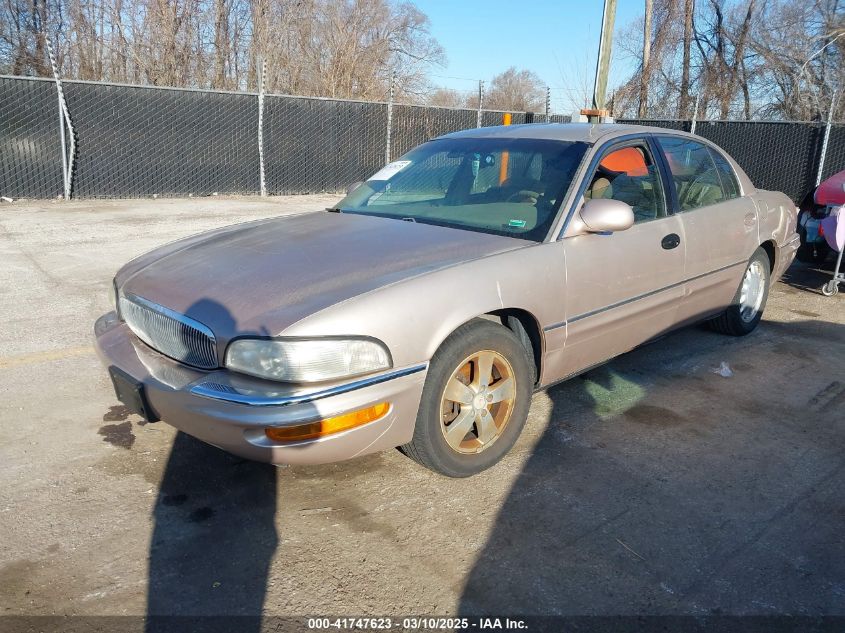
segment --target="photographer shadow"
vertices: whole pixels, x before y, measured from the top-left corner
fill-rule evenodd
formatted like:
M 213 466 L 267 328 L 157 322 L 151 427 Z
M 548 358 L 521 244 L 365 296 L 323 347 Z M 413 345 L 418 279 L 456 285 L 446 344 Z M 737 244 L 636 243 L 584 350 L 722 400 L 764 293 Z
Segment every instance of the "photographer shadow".
M 149 570 L 145 629 L 148 633 L 166 631 L 260 631 L 270 567 L 279 541 L 275 525 L 278 470 L 274 465 L 244 460 L 179 431 L 174 440 L 160 486 L 152 517 L 154 524 L 149 552 Z M 215 326 L 235 331 L 233 318 L 223 306 L 205 298 L 191 307 L 185 314 L 202 322 L 202 315 L 215 314 Z
M 760 614 L 762 604 L 769 615 L 799 614 L 821 616 L 840 612 L 833 587 L 841 574 L 840 524 L 832 518 L 842 504 L 841 474 L 845 465 L 841 453 L 845 391 L 840 379 L 845 325 L 815 320 L 782 322 L 765 321 L 753 336 L 727 340 L 693 327 L 674 333 L 658 345 L 645 346 L 548 390 L 549 421 L 515 479 L 465 584 L 458 609 L 463 616 L 490 614 L 566 616 L 570 619 L 537 621 L 537 630 L 559 630 L 563 624 L 583 630 L 606 630 L 632 623 L 617 616 L 704 616 Z M 720 360 L 734 369 L 728 376 L 718 373 Z M 673 620 L 659 621 L 670 629 Z

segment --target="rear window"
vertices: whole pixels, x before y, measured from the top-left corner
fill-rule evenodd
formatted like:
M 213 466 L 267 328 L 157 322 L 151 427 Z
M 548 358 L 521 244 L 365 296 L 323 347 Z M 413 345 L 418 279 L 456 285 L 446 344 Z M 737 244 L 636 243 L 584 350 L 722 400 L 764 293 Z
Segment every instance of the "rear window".
M 658 136 L 657 140 L 667 159 L 678 198 L 680 211 L 689 211 L 718 203 L 735 196 L 728 196 L 711 153 L 705 145 L 690 139 L 676 137 Z
M 739 189 L 738 180 L 732 167 L 725 157 L 718 152 L 709 147 L 711 156 L 715 164 L 721 180 L 722 188 L 727 199 L 735 198 L 739 196 Z

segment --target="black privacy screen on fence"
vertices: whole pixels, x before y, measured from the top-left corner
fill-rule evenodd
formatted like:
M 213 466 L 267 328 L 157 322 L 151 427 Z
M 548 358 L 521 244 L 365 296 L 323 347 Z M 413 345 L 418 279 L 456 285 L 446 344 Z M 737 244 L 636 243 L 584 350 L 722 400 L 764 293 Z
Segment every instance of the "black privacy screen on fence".
M 71 193 L 75 198 L 254 194 L 260 192 L 260 167 L 258 136 L 258 95 L 250 94 L 67 81 L 63 84 L 76 141 Z M 377 171 L 384 164 L 388 116 L 388 104 L 270 95 L 264 99 L 263 129 L 266 190 L 271 194 L 337 192 Z M 55 82 L 43 79 L 0 77 L 0 195 L 15 198 L 50 198 L 62 195 L 63 187 L 58 99 Z M 743 122 L 698 122 L 696 133 L 717 143 L 740 163 L 758 187 L 784 191 L 798 202 L 814 188 L 825 129 L 823 123 Z M 477 110 L 396 104 L 392 107 L 390 157 L 396 158 L 429 138 L 478 125 Z M 832 126 L 823 177 L 845 169 L 845 126 Z M 689 131 L 690 121 L 621 121 Z M 544 122 L 546 116 L 514 112 L 512 124 Z M 500 125 L 502 112 L 482 111 L 482 126 Z M 570 117 L 553 115 L 551 122 L 565 122 Z
M 258 129 L 258 98 L 256 94 L 131 86 L 65 81 L 63 86 L 76 140 L 72 194 L 75 198 L 209 195 L 214 193 L 253 194 L 260 192 Z M 384 165 L 388 104 L 269 95 L 264 100 L 263 132 L 266 189 L 271 194 L 336 192 L 373 174 Z M 16 198 L 44 198 L 60 196 L 63 191 L 57 93 L 54 82 L 41 79 L 0 77 L 0 195 Z M 477 125 L 476 110 L 395 105 L 393 109 L 391 155 L 396 158 L 416 145 L 438 135 Z M 484 125 L 500 124 L 503 113 L 484 111 Z M 513 123 L 525 122 L 526 113 L 517 113 Z
M 257 114 L 254 104 L 255 98 L 248 95 L 211 93 L 68 83 L 64 87 L 68 107 L 77 136 L 77 146 L 73 193 L 76 197 L 134 197 L 155 194 L 171 195 L 206 194 L 214 192 L 255 192 L 259 188 L 258 151 L 256 142 Z
M 58 105 L 55 84 L 44 81 L 35 81 L 0 79 L 0 195 L 16 198 L 20 197 L 39 198 L 54 197 L 62 193 L 63 185 Z
M 366 178 L 383 166 L 387 106 L 382 104 L 297 98 L 267 97 L 265 101 L 264 124 L 264 146 L 267 193 L 275 194 L 338 191 L 355 182 Z M 258 147 L 255 135 L 257 127 L 252 126 L 252 144 Z M 249 165 L 251 169 L 258 173 L 258 158 Z M 256 109 L 254 96 L 251 108 Z

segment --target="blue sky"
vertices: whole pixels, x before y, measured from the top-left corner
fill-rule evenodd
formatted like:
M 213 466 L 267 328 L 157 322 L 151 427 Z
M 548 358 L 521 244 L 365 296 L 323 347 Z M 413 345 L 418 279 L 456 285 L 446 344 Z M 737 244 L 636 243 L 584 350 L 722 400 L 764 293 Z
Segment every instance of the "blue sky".
M 553 110 L 566 113 L 572 112 L 574 101 L 579 101 L 587 81 L 591 94 L 603 5 L 602 0 L 509 0 L 414 0 L 414 4 L 430 17 L 432 33 L 446 51 L 448 67 L 432 69 L 432 83 L 463 91 L 477 90 L 477 79 L 486 81 L 511 66 L 533 70 L 552 88 Z M 616 30 L 643 14 L 643 0 L 618 0 Z M 610 80 L 611 86 L 631 72 L 634 63 L 614 54 Z

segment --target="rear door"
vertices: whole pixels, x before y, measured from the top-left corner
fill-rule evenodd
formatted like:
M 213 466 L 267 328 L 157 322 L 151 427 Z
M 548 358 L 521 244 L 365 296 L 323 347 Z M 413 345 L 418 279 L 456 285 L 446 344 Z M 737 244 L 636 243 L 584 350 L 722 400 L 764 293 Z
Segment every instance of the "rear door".
M 680 322 L 694 322 L 718 312 L 730 304 L 737 290 L 749 258 L 759 244 L 756 206 L 750 198 L 742 196 L 736 176 L 726 159 L 707 145 L 685 137 L 657 134 L 656 138 L 670 173 L 677 206 L 676 212 L 683 224 L 683 231 L 686 237 L 686 295 L 680 307 L 678 317 Z
M 655 149 L 647 137 L 636 137 L 608 144 L 595 157 L 586 179 L 582 184 L 578 208 L 589 198 L 609 198 L 624 201 L 634 209 L 635 223 L 631 228 L 606 235 L 590 234 L 564 237 L 566 268 L 566 322 L 557 326 L 567 328 L 564 349 L 551 350 L 546 362 L 550 377 L 562 378 L 625 352 L 672 327 L 683 292 L 685 240 L 680 219 L 670 214 L 666 192 L 666 181 L 655 155 Z

